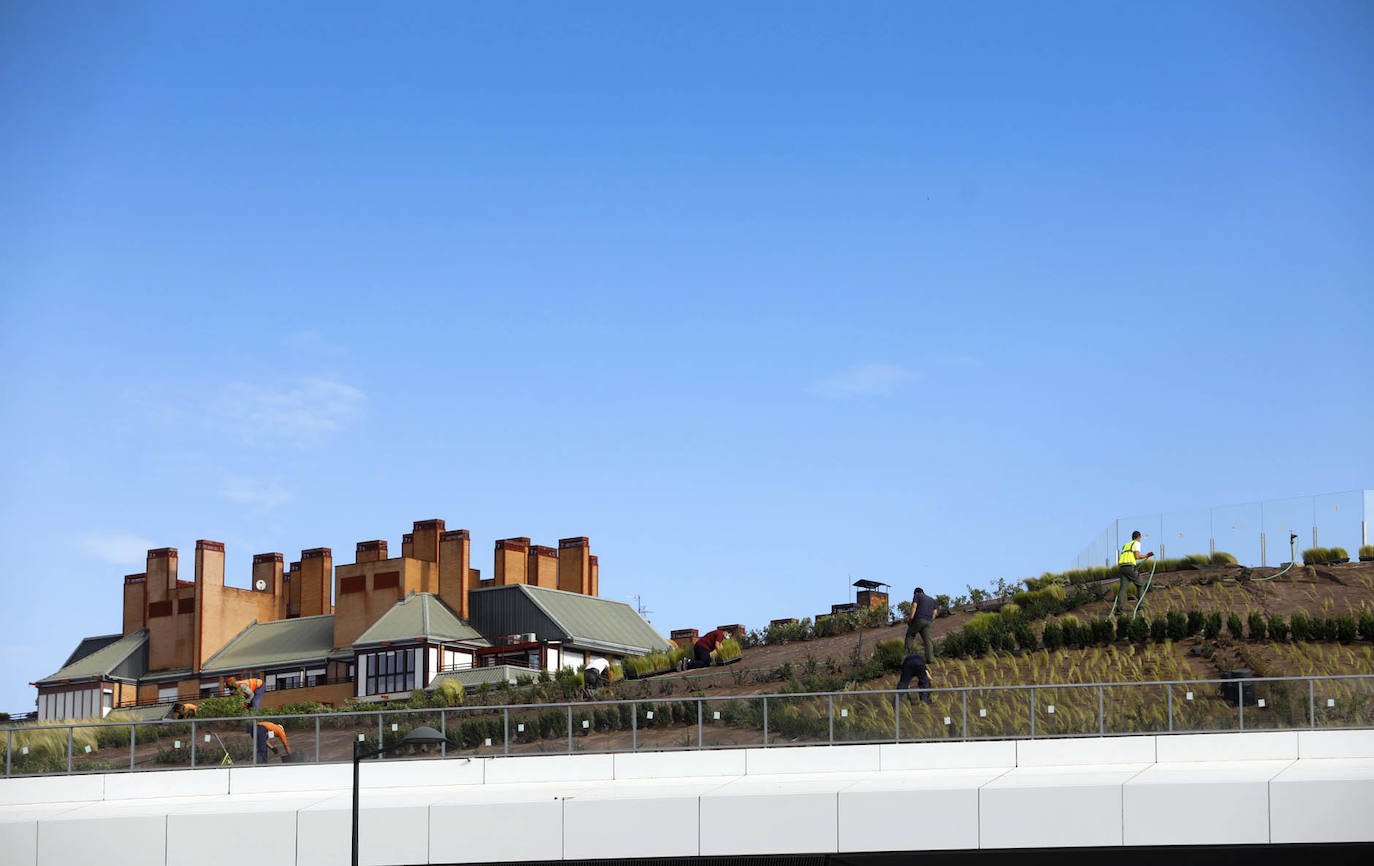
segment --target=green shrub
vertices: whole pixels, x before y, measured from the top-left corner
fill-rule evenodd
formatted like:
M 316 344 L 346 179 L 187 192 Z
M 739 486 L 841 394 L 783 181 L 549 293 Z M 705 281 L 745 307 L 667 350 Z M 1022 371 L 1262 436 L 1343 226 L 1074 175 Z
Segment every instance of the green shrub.
M 1022 652 L 1030 652 L 1039 649 L 1039 643 L 1035 633 L 1031 626 L 1024 622 L 1017 625 L 1014 632 L 1017 645 Z
M 1117 640 L 1130 640 L 1130 628 L 1131 618 L 1125 613 L 1119 613 L 1116 619 L 1116 634 L 1115 636 Z
M 1344 614 L 1335 618 L 1336 634 L 1336 639 L 1343 643 L 1348 643 L 1354 641 L 1356 637 L 1357 627 L 1355 619 L 1348 614 Z
M 905 656 L 904 640 L 895 638 L 879 642 L 874 650 L 873 659 L 879 662 L 883 669 L 889 671 L 896 671 L 900 669 Z
M 732 638 L 726 638 L 716 647 L 716 654 L 717 658 L 721 663 L 741 656 L 742 652 L 741 648 L 738 642 Z
M 1167 639 L 1168 634 L 1167 621 L 1164 617 L 1155 617 L 1150 622 L 1150 638 L 1155 642 L 1162 642 Z
M 1235 556 L 1226 552 L 1218 551 L 1210 555 L 1210 563 L 1213 565 L 1234 565 L 1238 564 Z
M 1063 645 L 1070 648 L 1078 648 L 1083 646 L 1085 642 L 1080 621 L 1074 616 L 1066 616 L 1061 619 L 1060 623 L 1063 633 Z
M 1052 652 L 1060 649 L 1063 645 L 1063 631 L 1061 626 L 1054 622 L 1049 622 L 1044 625 L 1042 631 L 1041 640 L 1045 649 Z
M 951 632 L 938 644 L 937 655 L 946 658 L 958 658 L 968 655 L 967 642 L 962 632 Z
M 1222 629 L 1222 618 L 1220 612 L 1213 611 L 1206 614 L 1204 618 L 1203 629 L 1204 636 L 1209 640 L 1216 640 L 1220 636 Z
M 1326 564 L 1329 559 L 1329 553 L 1326 548 L 1318 547 L 1315 547 L 1302 550 L 1303 563 L 1309 565 Z
M 1166 612 L 1166 630 L 1169 640 L 1178 641 L 1183 639 L 1188 636 L 1187 619 L 1181 612 L 1173 611 Z
M 1251 611 L 1248 616 L 1249 636 L 1250 640 L 1264 640 L 1267 635 L 1267 624 L 1264 615 L 1258 611 Z
M 1359 616 L 1358 625 L 1359 634 L 1362 639 L 1368 641 L 1374 640 L 1374 615 L 1367 611 L 1362 611 Z
M 1338 563 L 1349 559 L 1349 555 L 1345 548 L 1339 547 L 1327 548 L 1328 556 L 1328 562 Z
M 1361 546 L 1359 549 L 1359 557 L 1363 560 L 1374 559 L 1374 545 L 1370 545 L 1366 544 Z
M 1323 640 L 1330 641 L 1334 641 L 1338 639 L 1339 631 L 1338 620 L 1334 617 L 1327 617 L 1322 622 L 1321 636 Z
M 1295 642 L 1312 640 L 1312 635 L 1311 625 L 1308 618 L 1302 611 L 1297 611 L 1292 614 L 1289 626 L 1292 638 Z
M 1272 614 L 1268 617 L 1267 628 L 1268 638 L 1273 641 L 1282 641 L 1286 640 L 1288 630 L 1288 626 L 1281 615 L 1276 614 Z
M 248 710 L 241 698 L 233 696 L 225 697 L 209 697 L 197 702 L 197 716 L 202 719 L 213 718 L 227 718 L 248 715 Z
M 1094 619 L 1091 624 L 1091 632 L 1093 644 L 1110 644 L 1115 638 L 1115 626 L 1112 620 L 1106 619 Z
M 974 657 L 979 657 L 987 654 L 991 650 L 991 645 L 987 636 L 983 631 L 971 631 L 966 629 L 964 633 L 967 654 Z
M 1237 640 L 1244 639 L 1244 624 L 1239 614 L 1232 612 L 1227 616 L 1227 629 L 1231 637 Z
M 1203 612 L 1195 609 L 1188 612 L 1186 618 L 1186 631 L 1189 636 L 1203 633 L 1205 621 L 1205 616 Z
M 1145 644 L 1149 638 L 1150 630 L 1148 622 L 1144 617 L 1137 617 L 1130 620 L 1128 631 L 1129 637 L 1132 643 L 1139 644 Z

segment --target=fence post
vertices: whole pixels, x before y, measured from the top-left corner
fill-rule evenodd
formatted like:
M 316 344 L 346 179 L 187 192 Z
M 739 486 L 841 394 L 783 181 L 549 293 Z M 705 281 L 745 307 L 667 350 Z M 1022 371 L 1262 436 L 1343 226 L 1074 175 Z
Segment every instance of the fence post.
M 190 730 L 190 764 L 191 768 L 196 768 L 197 750 L 197 743 L 196 722 L 192 718 Z
M 1035 690 L 1032 686 L 1029 690 L 1030 729 L 1030 736 L 1033 740 L 1036 734 L 1035 705 Z
M 1172 683 L 1168 688 L 1167 699 L 1168 732 L 1172 733 L 1174 729 L 1173 694 Z
M 66 771 L 69 775 L 72 771 L 72 758 L 74 735 L 74 727 L 69 726 L 68 730 L 67 751 L 67 767 Z
M 763 705 L 762 711 L 763 731 L 763 744 L 765 748 L 769 745 L 769 727 L 768 700 L 767 696 L 762 697 Z
M 314 720 L 315 724 L 315 762 L 320 763 L 321 718 L 317 713 Z
M 443 743 L 441 743 L 441 758 L 446 757 L 447 739 L 447 731 L 446 720 L 447 714 L 446 710 L 441 710 L 440 717 L 440 730 L 444 735 L 445 738 Z
M 1097 687 L 1098 693 L 1098 706 L 1099 728 L 1099 736 L 1105 735 L 1105 716 L 1104 687 L 1100 685 Z
M 13 729 L 9 729 L 6 733 L 6 776 L 9 777 L 12 773 Z
M 572 755 L 573 749 L 573 725 L 572 704 L 567 704 L 567 725 L 568 747 L 568 753 Z
M 131 722 L 129 726 L 130 730 L 129 756 L 130 760 L 129 769 L 132 773 L 135 767 L 136 726 Z
M 894 743 L 900 743 L 900 693 L 894 693 L 893 697 L 894 705 Z
M 379 750 L 383 748 L 384 742 L 384 725 L 382 713 L 379 712 L 377 716 L 377 727 L 378 731 L 377 746 Z M 385 758 L 385 754 L 379 753 L 377 757 L 379 760 Z
M 1315 730 L 1315 709 L 1314 680 L 1309 678 L 1309 727 Z
M 503 708 L 503 754 L 509 755 L 509 708 Z
M 962 739 L 968 740 L 968 724 L 967 689 L 961 690 L 962 706 Z
M 632 752 L 637 752 L 637 733 L 638 711 L 638 702 L 631 702 L 632 712 Z
M 833 694 L 827 696 L 828 700 L 829 744 L 833 746 L 834 740 L 834 719 Z
M 699 749 L 703 748 L 704 742 L 704 709 L 702 699 L 698 698 L 697 701 L 698 742 L 697 747 Z
M 1244 731 L 1244 680 L 1237 680 L 1239 730 Z

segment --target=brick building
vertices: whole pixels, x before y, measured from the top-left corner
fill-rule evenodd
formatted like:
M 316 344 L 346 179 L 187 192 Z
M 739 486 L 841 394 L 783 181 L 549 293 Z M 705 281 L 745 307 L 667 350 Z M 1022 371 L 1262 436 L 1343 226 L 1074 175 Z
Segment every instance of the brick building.
M 514 672 L 582 665 L 596 657 L 614 659 L 670 647 L 630 605 L 599 599 L 599 563 L 586 537 L 561 538 L 557 549 L 532 545 L 526 536 L 496 541 L 494 576 L 486 580 L 472 565 L 468 530 L 446 530 L 443 520 L 426 520 L 403 536 L 401 556 L 390 557 L 386 540 L 359 541 L 353 563 L 334 565 L 330 548 L 307 549 L 286 568 L 281 552 L 254 555 L 249 589 L 225 586 L 223 544 L 202 540 L 196 543 L 192 580 L 181 580 L 176 548 L 148 550 L 146 572 L 123 578 L 122 633 L 84 638 L 60 670 L 36 682 L 39 719 L 96 717 L 120 707 L 157 705 L 222 693 L 226 677 L 261 673 L 268 685 L 264 707 L 309 700 L 336 705 L 355 697 L 391 695 L 434 686 L 441 677 L 479 681 L 514 677 Z

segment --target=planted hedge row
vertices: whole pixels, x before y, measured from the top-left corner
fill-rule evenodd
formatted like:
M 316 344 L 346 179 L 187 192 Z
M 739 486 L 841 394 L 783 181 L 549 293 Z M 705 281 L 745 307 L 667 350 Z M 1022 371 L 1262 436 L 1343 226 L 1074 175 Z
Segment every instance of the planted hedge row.
M 977 657 L 995 651 L 1005 652 L 1083 648 L 1127 640 L 1133 643 L 1175 641 L 1198 635 L 1214 641 L 1225 631 L 1232 639 L 1352 642 L 1358 639 L 1374 642 L 1374 614 L 1363 612 L 1357 618 L 1349 614 L 1327 617 L 1309 615 L 1299 610 L 1287 621 L 1280 615 L 1251 611 L 1245 619 L 1236 613 L 1229 613 L 1224 620 L 1221 612 L 1192 610 L 1186 613 L 1174 611 L 1148 619 L 1121 614 L 1114 620 L 1100 618 L 1084 622 L 1071 615 L 1045 625 L 1038 635 L 1028 622 L 1015 616 L 979 615 L 960 632 L 947 636 L 940 644 L 939 654 L 948 657 Z
M 1307 565 L 1338 564 L 1348 562 L 1349 558 L 1348 552 L 1343 547 L 1313 547 L 1303 550 L 1302 554 L 1303 562 Z
M 1057 573 L 1046 572 L 1037 578 L 1029 578 L 1024 581 L 1029 588 L 1036 589 L 1055 584 L 1072 585 L 1114 579 L 1118 578 L 1118 570 L 1116 566 L 1100 566 L 1081 569 L 1073 569 Z M 1157 559 L 1150 561 L 1156 573 L 1163 573 L 1214 566 L 1236 565 L 1239 561 L 1232 555 L 1221 550 L 1211 554 L 1192 554 L 1179 558 Z

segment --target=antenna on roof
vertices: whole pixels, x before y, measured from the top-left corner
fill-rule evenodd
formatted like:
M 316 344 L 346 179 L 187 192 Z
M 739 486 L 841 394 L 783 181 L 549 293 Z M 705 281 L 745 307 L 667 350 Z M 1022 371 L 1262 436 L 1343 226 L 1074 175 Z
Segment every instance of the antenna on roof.
M 626 597 L 634 600 L 636 612 L 648 622 L 648 615 L 654 612 L 644 607 L 641 595 L 633 594 Z

